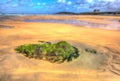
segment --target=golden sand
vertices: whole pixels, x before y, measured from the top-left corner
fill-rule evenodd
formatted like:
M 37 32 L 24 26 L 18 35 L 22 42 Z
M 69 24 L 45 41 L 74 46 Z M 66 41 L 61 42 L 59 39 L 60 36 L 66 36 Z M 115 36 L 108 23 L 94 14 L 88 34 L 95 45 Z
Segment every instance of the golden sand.
M 0 31 L 0 54 L 2 54 L 0 57 L 0 72 L 13 74 L 12 75 L 13 79 L 19 79 L 21 78 L 25 80 L 34 81 L 120 81 L 120 69 L 119 65 L 120 64 L 116 65 L 111 62 L 117 61 L 113 57 L 113 55 L 119 57 L 120 57 L 120 31 L 108 30 L 99 29 L 95 28 L 88 28 L 65 24 L 51 23 L 30 22 L 16 21 L 17 22 L 10 20 L 5 20 L 7 21 L 0 22 L 1 25 L 11 25 L 15 27 L 13 28 L 1 28 Z M 77 63 L 75 64 L 71 63 L 55 64 L 50 63 L 45 61 L 33 59 L 30 59 L 16 53 L 14 50 L 15 47 L 22 44 L 37 43 L 38 40 L 53 41 L 61 40 L 72 41 L 79 43 L 81 43 L 95 47 L 102 50 L 103 51 L 108 52 L 108 53 L 111 57 L 108 64 L 111 64 L 119 69 L 114 71 L 113 66 L 109 65 L 105 68 L 105 71 L 102 71 L 94 69 L 87 69 L 79 67 L 77 67 Z M 18 17 L 19 20 L 23 20 L 24 18 L 37 19 L 35 18 L 54 19 L 76 19 L 81 20 L 81 19 L 86 21 L 102 23 L 111 23 L 109 20 L 119 19 L 120 21 L 120 17 L 112 16 L 59 16 L 55 15 L 57 16 L 38 16 Z M 120 59 L 118 59 L 117 62 L 120 63 Z

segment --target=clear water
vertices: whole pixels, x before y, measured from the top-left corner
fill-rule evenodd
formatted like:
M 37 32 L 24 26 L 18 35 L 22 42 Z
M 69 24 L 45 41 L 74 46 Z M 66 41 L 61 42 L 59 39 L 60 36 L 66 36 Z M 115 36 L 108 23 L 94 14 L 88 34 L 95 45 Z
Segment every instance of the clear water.
M 94 23 L 85 21 L 77 20 L 65 20 L 51 19 L 42 19 L 38 20 L 23 20 L 26 22 L 41 22 L 54 23 L 59 23 L 70 24 L 80 26 L 82 26 L 85 27 L 83 26 L 87 27 L 91 27 L 92 26 L 93 27 L 106 26 L 106 24 Z
M 80 27 L 84 27 L 97 28 L 105 29 L 112 30 L 120 30 L 120 22 L 115 22 L 110 24 L 106 24 L 96 23 L 86 21 L 78 20 L 67 20 L 53 19 L 38 19 L 36 20 L 22 20 L 25 22 L 40 22 L 53 23 L 59 23 L 70 24 L 75 25 Z

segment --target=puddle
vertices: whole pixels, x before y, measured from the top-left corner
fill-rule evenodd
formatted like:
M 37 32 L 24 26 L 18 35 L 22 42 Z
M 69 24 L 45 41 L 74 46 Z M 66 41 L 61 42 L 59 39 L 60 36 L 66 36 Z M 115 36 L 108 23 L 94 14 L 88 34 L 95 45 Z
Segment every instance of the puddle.
M 39 19 L 41 20 L 23 20 L 26 22 L 46 22 L 50 23 L 48 22 L 53 23 L 58 23 L 71 24 L 79 26 L 89 26 L 87 27 L 91 26 L 95 27 L 99 25 L 101 26 L 105 26 L 106 24 L 93 23 L 85 21 L 79 20 L 65 20 L 51 19 L 45 19 L 47 20 L 43 19 Z
M 0 28 L 13 28 L 14 26 L 2 25 L 0 25 Z
M 94 23 L 86 21 L 78 20 L 66 20 L 52 19 L 40 19 L 38 20 L 22 20 L 25 22 L 40 22 L 53 23 L 59 23 L 70 24 L 82 27 L 87 27 L 94 28 L 98 28 L 110 30 L 120 30 L 120 23 L 116 22 L 115 24 L 115 22 L 110 24 L 104 24 L 98 23 Z

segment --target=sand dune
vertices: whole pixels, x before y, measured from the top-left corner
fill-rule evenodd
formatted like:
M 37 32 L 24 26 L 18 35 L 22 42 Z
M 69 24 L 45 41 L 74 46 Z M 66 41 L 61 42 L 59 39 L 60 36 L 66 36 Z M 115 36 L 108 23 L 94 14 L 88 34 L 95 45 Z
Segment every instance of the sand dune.
M 0 25 L 15 26 L 12 28 L 1 28 L 0 31 L 0 76 L 4 78 L 1 78 L 5 80 L 2 81 L 6 81 L 5 79 L 7 78 L 11 81 L 42 81 L 93 81 L 119 81 L 120 79 L 120 31 L 108 30 L 94 28 L 90 28 L 80 27 L 68 24 L 49 23 L 31 22 L 24 22 L 20 20 L 24 19 L 28 19 L 26 18 L 34 19 L 38 18 L 67 19 L 81 19 L 86 21 L 102 23 L 111 23 L 110 19 L 111 20 L 120 20 L 120 17 L 108 16 L 59 16 L 38 16 L 30 16 L 26 17 L 17 17 L 13 20 L 7 20 L 7 19 L 1 22 L 0 21 Z M 80 49 L 89 48 L 94 48 L 100 51 L 101 52 L 96 55 L 92 55 L 88 53 L 87 52 L 84 56 L 84 53 L 77 59 L 72 62 L 60 64 L 55 64 L 42 60 L 31 59 L 27 58 L 24 56 L 15 52 L 14 49 L 17 46 L 22 44 L 37 43 L 38 40 L 53 41 L 53 42 L 61 40 L 65 40 L 69 42 Z

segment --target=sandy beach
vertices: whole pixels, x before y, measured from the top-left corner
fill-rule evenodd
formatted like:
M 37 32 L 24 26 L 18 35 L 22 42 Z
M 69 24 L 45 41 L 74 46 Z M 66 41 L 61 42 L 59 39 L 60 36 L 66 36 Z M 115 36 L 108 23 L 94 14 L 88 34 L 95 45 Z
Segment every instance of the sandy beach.
M 53 15 L 49 15 L 47 16 L 23 16 L 9 17 L 1 21 L 0 22 L 0 26 L 4 25 L 5 26 L 11 26 L 11 28 L 7 27 L 1 27 L 0 30 L 0 75 L 4 80 L 1 81 L 8 81 L 5 79 L 9 78 L 9 81 L 61 81 L 120 81 L 120 30 L 113 30 L 119 28 L 116 28 L 120 26 L 120 22 L 115 22 L 116 21 L 120 20 L 120 16 L 95 16 L 85 15 L 87 16 L 82 15 L 72 16 L 57 15 L 51 16 Z M 30 59 L 26 57 L 21 54 L 16 53 L 15 48 L 20 45 L 34 43 L 39 43 L 38 40 L 52 41 L 53 42 L 63 40 L 67 41 L 73 45 L 79 48 L 84 47 L 82 48 L 90 47 L 94 48 L 102 52 L 104 54 L 92 55 L 87 54 L 86 56 L 82 55 L 77 59 L 71 62 L 67 63 L 58 64 L 52 63 L 42 60 L 34 59 Z M 62 23 L 38 22 L 24 22 L 25 19 L 29 20 L 32 19 L 52 19 L 73 20 L 73 19 L 85 21 L 94 23 L 107 24 L 111 24 L 111 27 L 105 28 L 106 27 L 95 28 L 89 27 L 85 27 L 74 25 Z M 82 60 L 80 59 L 85 58 Z M 84 59 L 89 59 L 87 60 Z

